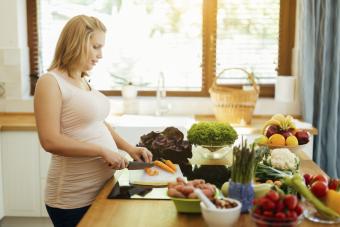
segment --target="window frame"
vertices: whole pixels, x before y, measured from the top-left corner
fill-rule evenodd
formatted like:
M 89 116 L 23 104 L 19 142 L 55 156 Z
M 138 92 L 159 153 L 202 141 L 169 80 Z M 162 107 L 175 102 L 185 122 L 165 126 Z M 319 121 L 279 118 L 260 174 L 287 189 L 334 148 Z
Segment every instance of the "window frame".
M 217 5 L 218 0 L 203 0 L 202 19 L 202 52 L 202 91 L 167 91 L 167 96 L 172 96 L 177 97 L 181 96 L 190 97 L 209 97 L 209 89 L 213 82 L 216 74 L 216 46 L 217 12 Z M 278 75 L 291 75 L 292 57 L 292 51 L 294 47 L 295 34 L 296 0 L 280 0 L 279 39 L 279 50 L 277 71 Z M 39 46 L 38 33 L 37 0 L 26 0 L 27 8 L 28 43 L 29 48 L 30 64 L 31 93 L 33 96 L 38 73 L 39 73 Z M 274 97 L 275 91 L 275 84 L 266 84 L 264 85 L 260 85 L 260 97 Z M 121 91 L 120 90 L 100 91 L 107 96 L 121 96 Z M 138 96 L 156 96 L 156 91 L 139 91 Z M 241 88 L 242 85 L 227 85 L 228 87 Z

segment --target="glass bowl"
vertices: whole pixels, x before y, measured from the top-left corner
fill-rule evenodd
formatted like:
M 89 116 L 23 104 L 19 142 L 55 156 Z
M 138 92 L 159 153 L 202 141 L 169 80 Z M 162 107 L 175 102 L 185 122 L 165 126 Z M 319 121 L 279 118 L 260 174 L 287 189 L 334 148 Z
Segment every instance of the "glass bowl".
M 303 215 L 301 215 L 296 219 L 287 218 L 283 219 L 278 219 L 274 217 L 268 217 L 261 215 L 255 213 L 251 211 L 250 214 L 252 219 L 256 224 L 256 226 L 263 227 L 261 226 L 272 227 L 293 227 L 298 225 L 302 221 L 303 217 Z
M 328 224 L 339 224 L 340 222 L 340 218 L 336 219 L 328 219 L 320 215 L 314 207 L 314 206 L 309 203 L 310 202 L 304 201 L 303 204 L 304 211 L 303 215 L 306 216 L 304 217 L 310 221 L 317 223 Z

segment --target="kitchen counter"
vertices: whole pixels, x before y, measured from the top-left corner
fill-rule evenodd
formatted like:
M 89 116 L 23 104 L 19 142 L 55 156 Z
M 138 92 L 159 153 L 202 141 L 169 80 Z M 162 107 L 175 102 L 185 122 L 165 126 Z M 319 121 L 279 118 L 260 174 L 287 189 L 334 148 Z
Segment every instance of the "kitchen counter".
M 80 227 L 87 227 L 104 226 L 108 227 L 112 226 L 127 227 L 142 227 L 146 226 L 151 227 L 161 226 L 166 227 L 178 227 L 185 226 L 206 227 L 207 225 L 200 214 L 181 214 L 177 212 L 173 203 L 171 200 L 119 200 L 117 199 L 113 200 L 107 199 L 107 197 L 119 177 L 117 173 L 116 179 L 112 178 L 107 182 L 86 214 L 78 225 Z M 300 170 L 302 174 L 307 172 L 313 175 L 318 174 L 325 174 L 319 167 L 302 152 L 298 152 L 301 162 Z M 246 227 L 255 226 L 255 223 L 253 222 L 248 214 L 242 214 L 240 218 L 235 226 L 242 226 Z M 307 227 L 322 226 L 305 220 L 304 219 L 303 222 L 298 226 Z
M 0 124 L 1 130 L 13 131 L 18 130 L 36 130 L 36 125 L 34 115 L 33 113 L 0 113 Z M 142 122 L 145 124 L 145 119 L 149 120 L 154 122 L 154 126 L 159 126 L 158 122 L 161 122 L 163 126 L 166 122 L 168 124 L 165 126 L 171 126 L 171 123 L 181 121 L 177 124 L 181 124 L 184 126 L 190 126 L 189 123 L 193 123 L 194 120 L 199 121 L 214 121 L 215 119 L 213 115 L 197 115 L 192 118 L 191 122 L 188 116 L 186 119 L 185 117 L 163 116 L 159 117 L 153 116 L 139 116 L 144 117 Z M 253 120 L 251 125 L 239 126 L 235 126 L 239 134 L 261 134 L 264 122 L 270 118 L 270 116 L 254 116 Z M 130 123 L 127 126 L 136 125 L 141 125 L 141 121 L 138 119 L 139 115 L 132 116 L 126 115 L 121 116 L 113 116 L 108 117 L 108 121 L 113 123 L 113 126 L 126 126 L 126 122 Z M 318 133 L 317 129 L 306 123 L 299 121 L 297 121 L 299 125 L 296 126 L 299 128 L 306 128 L 311 134 L 315 135 Z M 149 127 L 153 125 L 148 124 Z
M 2 131 L 25 131 L 36 130 L 36 124 L 35 120 L 34 115 L 33 113 L 0 113 L 0 126 Z

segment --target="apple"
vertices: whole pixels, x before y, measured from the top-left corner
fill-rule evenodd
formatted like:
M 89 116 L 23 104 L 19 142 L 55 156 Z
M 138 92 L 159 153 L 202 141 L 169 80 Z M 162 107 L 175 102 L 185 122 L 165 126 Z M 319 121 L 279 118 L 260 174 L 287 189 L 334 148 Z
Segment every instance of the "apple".
M 296 131 L 295 134 L 296 138 L 298 139 L 299 145 L 307 144 L 309 141 L 309 135 L 307 131 L 303 130 L 299 131 Z
M 268 127 L 266 131 L 266 134 L 265 134 L 268 138 L 272 136 L 274 134 L 275 134 L 279 133 L 280 129 L 279 126 L 275 125 L 272 125 Z

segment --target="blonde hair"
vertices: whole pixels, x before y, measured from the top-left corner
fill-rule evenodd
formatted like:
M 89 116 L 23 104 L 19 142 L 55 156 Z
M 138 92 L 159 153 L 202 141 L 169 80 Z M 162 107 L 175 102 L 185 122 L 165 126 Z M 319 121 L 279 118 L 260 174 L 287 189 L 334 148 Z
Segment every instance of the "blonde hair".
M 90 46 L 90 39 L 95 31 L 101 31 L 106 32 L 106 28 L 104 24 L 98 19 L 94 17 L 83 15 L 79 15 L 72 18 L 67 22 L 62 31 L 56 46 L 54 57 L 52 62 L 48 70 L 57 69 L 67 72 L 70 77 L 76 70 L 77 66 L 82 65 L 86 61 L 88 54 L 88 50 Z M 82 72 L 82 76 L 87 75 L 87 72 Z

